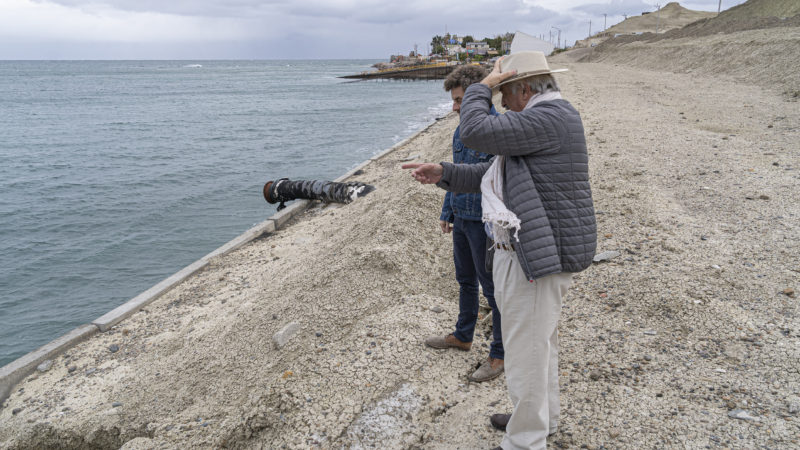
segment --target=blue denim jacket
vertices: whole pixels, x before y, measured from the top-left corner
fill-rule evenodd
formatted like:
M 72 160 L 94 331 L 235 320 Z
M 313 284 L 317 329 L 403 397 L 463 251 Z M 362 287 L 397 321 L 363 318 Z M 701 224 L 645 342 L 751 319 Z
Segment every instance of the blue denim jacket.
M 447 191 L 443 205 L 440 220 L 453 223 L 455 216 L 464 220 L 480 221 L 482 217 L 481 198 L 481 194 L 477 193 L 463 193 L 455 194 Z M 479 152 L 467 147 L 461 142 L 460 135 L 460 125 L 455 131 L 453 138 L 453 162 L 457 164 L 462 163 L 471 164 L 488 161 L 492 159 L 493 155 Z M 497 114 L 493 107 L 492 113 Z

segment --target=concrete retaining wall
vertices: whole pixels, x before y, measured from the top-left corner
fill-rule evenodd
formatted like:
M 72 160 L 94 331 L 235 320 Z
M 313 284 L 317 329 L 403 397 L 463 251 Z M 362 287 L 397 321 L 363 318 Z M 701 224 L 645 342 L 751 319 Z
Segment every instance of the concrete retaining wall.
M 291 205 L 262 222 L 215 250 L 130 300 L 88 324 L 80 327 L 31 352 L 7 365 L 0 368 L 0 409 L 11 392 L 12 388 L 35 370 L 39 364 L 54 357 L 98 332 L 104 332 L 128 317 L 137 312 L 194 274 L 206 267 L 211 259 L 233 251 L 261 236 L 275 231 L 283 227 L 290 219 L 306 210 L 312 202 L 308 200 L 297 200 Z M 340 183 L 368 166 L 370 162 L 381 159 L 436 124 L 432 123 L 421 131 L 363 162 L 335 180 Z
M 24 378 L 35 370 L 38 365 L 47 360 L 51 359 L 80 342 L 95 334 L 99 331 L 97 327 L 93 325 L 83 325 L 49 343 L 1 368 L 0 369 L 0 405 L 9 396 L 14 385 L 18 383 Z

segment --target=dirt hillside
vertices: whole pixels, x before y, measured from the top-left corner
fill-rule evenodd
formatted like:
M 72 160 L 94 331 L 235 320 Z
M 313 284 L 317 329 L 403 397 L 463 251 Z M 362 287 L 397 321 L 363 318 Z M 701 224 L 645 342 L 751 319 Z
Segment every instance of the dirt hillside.
M 715 17 L 694 22 L 682 28 L 657 35 L 649 33 L 639 36 L 622 36 L 609 39 L 590 49 L 577 49 L 559 54 L 553 60 L 557 62 L 600 62 L 626 65 L 648 69 L 711 76 L 721 76 L 780 92 L 792 98 L 800 97 L 800 71 L 797 66 L 800 59 L 800 14 L 787 18 L 774 17 L 769 14 L 794 14 L 800 7 L 800 2 L 787 3 L 780 0 L 750 0 Z
M 663 32 L 674 29 L 683 27 L 691 23 L 699 20 L 716 16 L 716 12 L 699 11 L 691 10 L 683 7 L 677 2 L 670 2 L 657 11 L 653 11 L 646 14 L 634 16 L 630 16 L 625 20 L 607 29 L 604 34 L 608 36 L 613 36 L 617 34 L 648 33 L 655 33 L 657 24 L 659 32 Z
M 746 2 L 728 9 L 720 13 L 719 18 L 722 20 L 741 20 L 753 17 L 766 17 L 789 18 L 794 16 L 800 13 L 800 2 L 793 0 L 750 0 Z

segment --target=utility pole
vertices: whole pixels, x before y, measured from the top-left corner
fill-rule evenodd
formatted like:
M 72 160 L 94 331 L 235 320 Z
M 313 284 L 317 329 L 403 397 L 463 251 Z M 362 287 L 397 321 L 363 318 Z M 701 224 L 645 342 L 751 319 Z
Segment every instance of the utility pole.
M 721 9 L 721 4 L 722 0 L 719 0 L 718 9 L 718 14 L 720 13 Z
M 658 4 L 656 5 L 657 9 L 657 17 L 656 30 L 656 34 L 658 34 L 659 27 L 660 13 L 660 4 Z
M 592 35 L 591 30 L 591 20 L 589 20 L 589 39 Z
M 603 14 L 604 18 L 604 24 L 603 31 L 605 31 L 607 27 L 606 28 L 607 22 L 607 13 L 605 13 Z
M 552 26 L 551 28 L 556 29 L 558 32 L 558 43 L 557 48 L 560 48 L 561 46 L 561 32 L 560 28 Z

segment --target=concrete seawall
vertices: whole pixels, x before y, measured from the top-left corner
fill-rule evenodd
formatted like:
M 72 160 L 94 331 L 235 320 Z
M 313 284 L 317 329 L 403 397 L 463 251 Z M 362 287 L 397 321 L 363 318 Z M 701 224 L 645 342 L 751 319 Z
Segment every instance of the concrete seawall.
M 0 368 L 0 410 L 16 384 L 35 371 L 39 365 L 55 357 L 99 332 L 105 332 L 148 305 L 179 284 L 207 267 L 213 258 L 227 254 L 266 234 L 272 233 L 283 227 L 294 217 L 306 210 L 314 202 L 307 200 L 297 200 L 292 204 L 223 245 L 128 301 L 89 323 L 79 327 Z M 386 156 L 435 124 L 435 122 L 411 136 L 357 165 L 333 181 L 342 182 L 357 174 L 370 163 Z

